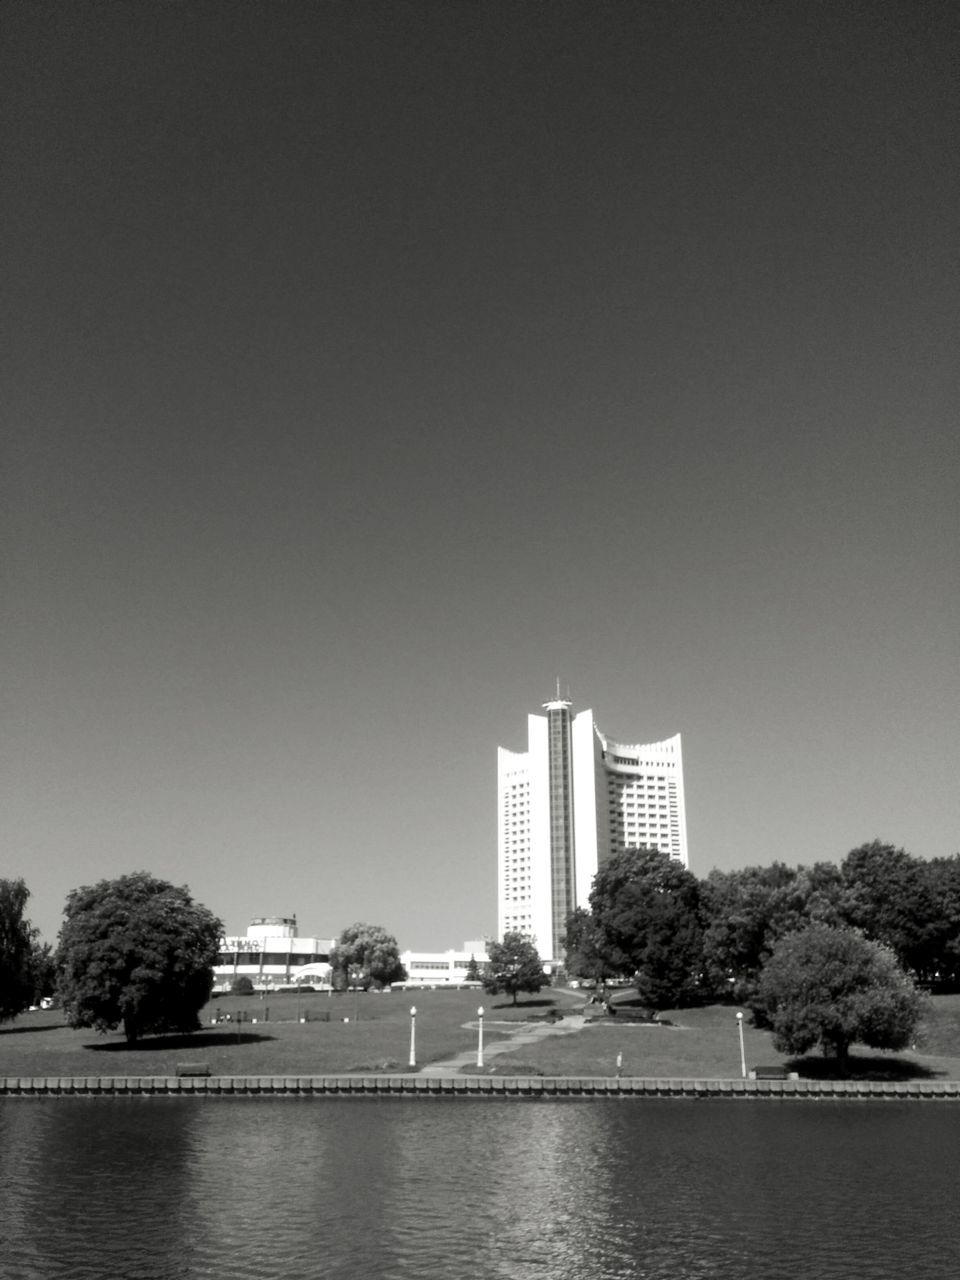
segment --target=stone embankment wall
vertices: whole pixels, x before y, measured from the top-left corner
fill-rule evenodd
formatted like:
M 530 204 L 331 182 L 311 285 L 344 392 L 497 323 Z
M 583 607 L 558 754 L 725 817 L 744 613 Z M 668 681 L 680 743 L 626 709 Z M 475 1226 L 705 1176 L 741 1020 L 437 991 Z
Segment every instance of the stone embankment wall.
M 589 1078 L 504 1076 L 427 1076 L 410 1074 L 329 1076 L 50 1077 L 0 1077 L 0 1096 L 187 1096 L 225 1097 L 240 1096 L 364 1096 L 528 1098 L 659 1097 L 806 1100 L 829 1099 L 960 1100 L 960 1081 L 921 1081 L 899 1082 L 794 1080 L 708 1080 L 598 1077 Z

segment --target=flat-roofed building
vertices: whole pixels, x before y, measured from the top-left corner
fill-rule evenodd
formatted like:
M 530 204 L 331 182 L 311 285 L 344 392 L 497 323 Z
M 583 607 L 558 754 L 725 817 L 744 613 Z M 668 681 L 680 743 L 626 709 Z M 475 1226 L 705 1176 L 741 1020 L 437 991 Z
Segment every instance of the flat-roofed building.
M 331 952 L 335 939 L 298 936 L 296 916 L 288 917 L 259 917 L 252 920 L 244 936 L 228 936 L 221 939 L 219 960 L 214 972 L 214 990 L 225 990 L 237 977 L 248 976 L 258 990 L 299 984 L 329 982 Z
M 468 971 L 473 960 L 481 972 L 487 960 L 487 939 L 464 941 L 461 949 L 442 952 L 416 952 L 408 949 L 399 956 L 407 974 L 406 985 L 434 986 L 461 985 L 468 980 Z

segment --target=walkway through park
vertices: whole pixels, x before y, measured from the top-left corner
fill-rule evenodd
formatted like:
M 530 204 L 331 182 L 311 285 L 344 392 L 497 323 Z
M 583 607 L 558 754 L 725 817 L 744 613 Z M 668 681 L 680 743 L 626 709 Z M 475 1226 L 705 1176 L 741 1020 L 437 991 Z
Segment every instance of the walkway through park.
M 496 1023 L 498 1032 L 510 1027 L 510 1033 L 507 1038 L 484 1044 L 483 1056 L 485 1068 L 493 1058 L 500 1054 L 513 1051 L 522 1046 L 536 1043 L 549 1036 L 564 1035 L 580 1031 L 586 1020 L 582 1014 L 564 1014 L 562 1019 L 555 1022 L 517 1023 Z M 478 1049 L 474 1046 L 450 1059 L 425 1065 L 419 1070 L 422 1076 L 442 1076 L 457 1074 L 464 1068 L 470 1066 L 476 1067 Z M 475 1020 L 464 1025 L 470 1029 L 477 1031 L 477 1022 Z M 485 1021 L 485 1027 L 491 1027 L 490 1021 Z

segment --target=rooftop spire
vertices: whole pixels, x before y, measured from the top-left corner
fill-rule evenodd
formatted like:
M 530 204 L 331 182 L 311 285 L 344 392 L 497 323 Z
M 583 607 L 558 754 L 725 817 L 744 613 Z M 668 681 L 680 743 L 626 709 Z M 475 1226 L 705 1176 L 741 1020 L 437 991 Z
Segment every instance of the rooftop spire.
M 561 683 L 559 677 L 556 677 L 556 698 L 543 704 L 544 709 L 555 709 L 563 707 L 569 708 L 571 705 L 569 686 L 565 697 L 561 694 Z

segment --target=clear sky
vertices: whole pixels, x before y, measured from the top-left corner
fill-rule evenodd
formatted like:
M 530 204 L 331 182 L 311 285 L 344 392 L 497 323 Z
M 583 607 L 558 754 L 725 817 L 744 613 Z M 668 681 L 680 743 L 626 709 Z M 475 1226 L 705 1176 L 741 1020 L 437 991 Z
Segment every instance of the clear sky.
M 53 941 L 70 888 L 140 868 L 187 885 L 237 933 L 257 914 L 298 914 L 301 932 L 329 936 L 357 918 L 385 924 L 404 946 L 442 949 L 496 928 L 496 747 L 525 748 L 526 718 L 561 685 L 612 737 L 631 743 L 682 733 L 692 869 L 833 859 L 875 835 L 928 857 L 960 849 L 960 551 L 958 6 L 950 0 L 711 3 L 628 0 L 318 0 L 312 3 L 6 0 L 0 15 L 2 334 L 0 874 L 27 879 L 32 920 Z

